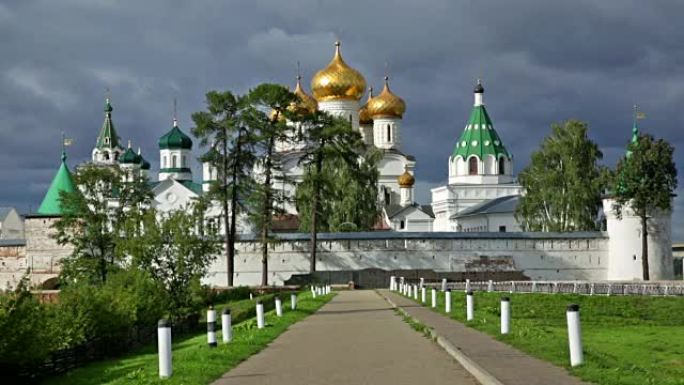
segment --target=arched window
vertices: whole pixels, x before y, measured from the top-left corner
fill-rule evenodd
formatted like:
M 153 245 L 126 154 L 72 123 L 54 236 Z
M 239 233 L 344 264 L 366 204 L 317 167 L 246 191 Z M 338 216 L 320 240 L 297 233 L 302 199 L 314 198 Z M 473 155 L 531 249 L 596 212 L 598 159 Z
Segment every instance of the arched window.
M 177 155 L 172 155 L 171 160 L 172 164 L 171 165 L 172 168 L 177 168 Z
M 390 142 L 391 142 L 391 128 L 390 124 L 387 124 L 387 141 Z
M 504 157 L 500 157 L 499 159 L 498 166 L 498 171 L 499 175 L 504 175 L 505 173 L 505 159 Z
M 469 159 L 469 175 L 477 175 L 478 173 L 478 161 L 477 157 L 474 156 Z
M 383 187 L 384 193 L 384 199 L 385 205 L 389 205 L 390 203 L 390 192 L 388 188 L 387 187 Z
M 162 168 L 166 168 L 167 166 L 167 158 L 168 157 L 164 156 L 162 158 Z
M 182 157 L 181 167 L 185 167 L 186 163 L 187 165 L 186 161 L 186 157 L 184 154 Z
M 103 154 L 103 159 L 105 160 L 109 160 L 109 153 L 105 151 Z
M 114 152 L 113 155 L 113 157 L 115 161 L 118 160 L 118 155 L 120 155 L 116 152 Z

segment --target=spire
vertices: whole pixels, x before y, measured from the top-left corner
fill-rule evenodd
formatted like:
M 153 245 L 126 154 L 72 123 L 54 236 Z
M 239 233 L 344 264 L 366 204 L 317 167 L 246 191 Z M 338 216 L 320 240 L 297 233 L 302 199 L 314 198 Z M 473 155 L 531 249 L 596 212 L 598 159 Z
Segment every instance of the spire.
M 105 118 L 101 129 L 97 139 L 96 146 L 97 149 L 115 148 L 119 147 L 119 142 L 120 140 L 115 130 L 112 119 L 112 114 L 113 108 L 110 101 L 110 97 L 107 97 L 105 103 L 104 111 L 105 113 Z
M 497 133 L 489 116 L 485 106 L 482 102 L 482 97 L 484 90 L 479 79 L 474 91 L 475 102 L 468 121 L 463 132 L 455 146 L 452 156 L 461 156 L 465 161 L 472 155 L 476 155 L 483 162 L 485 155 L 493 155 L 497 160 L 500 156 L 504 156 L 510 159 L 511 157 Z
M 66 163 L 67 155 L 64 148 L 61 155 L 61 164 L 55 176 L 52 181 L 50 186 L 44 197 L 38 210 L 38 214 L 47 215 L 60 216 L 64 214 L 61 203 L 61 192 L 72 192 L 76 190 L 71 174 Z
M 481 79 L 477 79 L 477 84 L 474 89 L 474 106 L 479 106 L 484 104 L 483 101 L 483 97 L 484 89 L 482 85 Z
M 632 136 L 630 142 L 632 144 L 638 143 L 639 135 L 638 120 L 645 118 L 645 114 L 638 109 L 638 105 L 635 104 L 633 107 L 633 119 Z M 629 148 L 626 151 L 626 157 L 630 157 L 632 153 Z

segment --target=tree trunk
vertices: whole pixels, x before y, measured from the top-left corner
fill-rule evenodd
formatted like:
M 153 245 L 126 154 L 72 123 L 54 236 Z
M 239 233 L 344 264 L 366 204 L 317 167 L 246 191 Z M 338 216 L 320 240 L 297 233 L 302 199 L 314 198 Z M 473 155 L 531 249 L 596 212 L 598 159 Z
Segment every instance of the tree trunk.
M 647 220 L 647 216 L 642 214 L 641 218 L 642 232 L 642 260 L 643 280 L 646 281 L 650 280 L 648 256 L 648 243 L 647 236 L 648 238 Z
M 271 181 L 272 165 L 272 154 L 275 141 L 273 137 L 269 141 L 267 152 L 266 161 L 264 169 L 265 175 L 264 186 L 265 190 L 262 216 L 263 216 L 261 236 L 262 250 L 262 286 L 268 286 L 268 239 L 272 213 Z
M 230 227 L 230 235 L 228 238 L 228 269 L 231 274 L 229 280 L 231 287 L 233 284 L 233 279 L 235 251 L 236 220 L 237 216 L 237 204 L 238 200 L 237 191 L 237 184 L 240 158 L 241 156 L 241 139 L 242 129 L 238 128 L 238 135 L 232 170 L 231 202 L 230 207 L 231 212 Z
M 227 133 L 224 128 L 224 136 L 222 141 L 223 153 L 223 168 L 221 177 L 222 201 L 223 216 L 224 222 L 225 242 L 227 265 L 227 287 L 233 287 L 234 265 L 234 243 L 231 234 L 229 230 L 231 226 L 230 219 L 230 215 L 228 211 L 227 180 L 228 166 L 228 144 Z
M 316 270 L 317 246 L 317 230 L 318 208 L 320 197 L 320 177 L 322 170 L 322 161 L 323 163 L 322 150 L 325 145 L 325 141 L 321 141 L 319 151 L 316 155 L 315 174 L 313 188 L 311 220 L 311 241 L 310 264 L 310 273 L 314 273 Z

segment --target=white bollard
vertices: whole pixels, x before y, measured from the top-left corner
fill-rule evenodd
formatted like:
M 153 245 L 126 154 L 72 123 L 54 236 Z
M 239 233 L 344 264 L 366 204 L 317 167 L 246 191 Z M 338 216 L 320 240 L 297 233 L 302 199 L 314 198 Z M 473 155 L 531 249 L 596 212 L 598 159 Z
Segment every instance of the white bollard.
M 407 285 L 407 295 L 409 298 L 412 297 L 412 285 Z
M 416 284 L 414 285 L 413 286 L 413 296 L 414 300 L 418 300 L 418 285 Z
M 264 309 L 263 304 L 259 301 L 257 301 L 256 306 L 256 308 L 257 328 L 260 329 L 264 328 L 265 324 L 264 315 Z
M 421 302 L 424 303 L 426 302 L 426 289 L 427 288 L 423 287 L 421 289 Z
M 488 286 L 487 291 L 489 292 L 493 292 L 494 290 L 493 280 L 489 280 L 488 282 Z
M 209 347 L 217 347 L 216 330 L 216 311 L 211 304 L 207 312 L 207 339 Z
M 609 296 L 613 293 L 611 293 L 612 289 L 612 285 L 610 284 L 608 284 L 607 292 L 607 296 Z
M 312 286 L 311 289 L 312 293 L 312 297 L 315 298 L 317 297 L 317 292 L 315 288 L 315 287 Z
M 253 295 L 250 291 L 249 295 L 249 299 L 252 300 L 253 300 Z
M 595 285 L 596 284 L 592 283 L 590 285 L 590 296 L 593 296 L 595 292 Z
M 232 339 L 232 322 L 230 309 L 227 308 L 222 311 L 222 339 L 224 343 L 229 343 Z
M 577 366 L 583 363 L 583 357 L 580 322 L 579 305 L 575 304 L 567 306 L 567 321 L 571 367 Z
M 469 321 L 473 320 L 474 311 L 473 307 L 473 292 L 469 291 L 466 296 L 467 320 Z
M 466 293 L 471 290 L 470 283 L 470 279 L 466 279 L 465 284 L 465 291 Z
M 574 282 L 573 287 L 573 294 L 576 294 L 577 292 L 578 286 L 577 282 Z
M 419 281 L 420 287 L 421 288 L 425 287 L 424 286 L 424 278 L 420 278 L 420 283 Z
M 501 330 L 501 334 L 508 334 L 510 330 L 510 297 L 502 297 L 501 302 Z
M 442 292 L 446 292 L 447 286 L 447 280 L 448 279 L 444 278 L 442 280 L 441 286 L 441 290 Z
M 450 313 L 451 311 L 451 289 L 448 289 L 448 287 L 445 293 L 445 311 L 446 313 Z
M 279 296 L 276 296 L 275 298 L 275 302 L 276 314 L 278 317 L 282 317 L 283 312 L 282 307 L 282 302 Z
M 668 284 L 667 286 L 666 284 L 664 287 L 664 292 L 663 294 L 664 296 L 668 296 L 669 288 Z
M 432 308 L 436 308 L 437 304 L 437 297 L 436 299 L 437 290 L 434 288 L 432 288 L 431 293 L 431 302 Z
M 390 276 L 390 291 L 395 291 L 396 289 L 396 277 L 394 276 Z
M 516 291 L 515 282 L 513 281 L 511 281 L 511 284 L 510 293 L 514 293 Z
M 172 352 L 171 325 L 167 319 L 161 319 L 158 323 L 158 343 L 159 365 L 159 378 L 169 378 L 172 374 Z
M 536 292 L 536 281 L 533 281 L 532 284 L 532 288 L 531 292 L 534 293 Z
M 297 300 L 297 294 L 293 293 L 292 292 L 290 298 L 291 306 L 291 310 L 296 310 Z

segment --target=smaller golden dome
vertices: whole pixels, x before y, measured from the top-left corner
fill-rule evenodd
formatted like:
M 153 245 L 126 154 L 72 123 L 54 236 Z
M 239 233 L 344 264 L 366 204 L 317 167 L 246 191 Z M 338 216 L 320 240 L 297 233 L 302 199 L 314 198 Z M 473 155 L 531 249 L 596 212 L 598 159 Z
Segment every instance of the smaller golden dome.
M 404 101 L 390 91 L 388 83 L 389 78 L 386 75 L 385 80 L 385 84 L 381 93 L 368 102 L 367 106 L 369 115 L 370 115 L 372 119 L 386 117 L 395 118 L 402 118 L 407 106 Z
M 318 104 L 316 100 L 310 95 L 306 93 L 301 85 L 301 76 L 297 76 L 297 80 L 296 87 L 293 93 L 300 99 L 297 103 L 288 107 L 291 111 L 295 112 L 299 112 L 314 113 L 318 108 Z
M 336 47 L 336 51 L 334 56 L 330 63 L 323 69 L 317 72 L 312 79 L 311 87 L 313 95 L 317 101 L 340 100 L 359 100 L 362 96 L 366 87 L 366 83 L 364 77 L 356 70 L 352 68 L 344 62 L 340 53 L 340 44 L 339 41 L 335 43 Z
M 413 175 L 406 170 L 403 174 L 398 177 L 398 183 L 401 188 L 408 188 L 412 187 L 415 183 L 415 179 Z
M 373 97 L 373 89 L 374 88 L 370 87 L 368 93 L 368 98 L 365 104 L 360 108 L 359 113 L 359 124 L 363 125 L 372 124 L 373 121 L 368 112 L 368 103 L 370 102 Z

